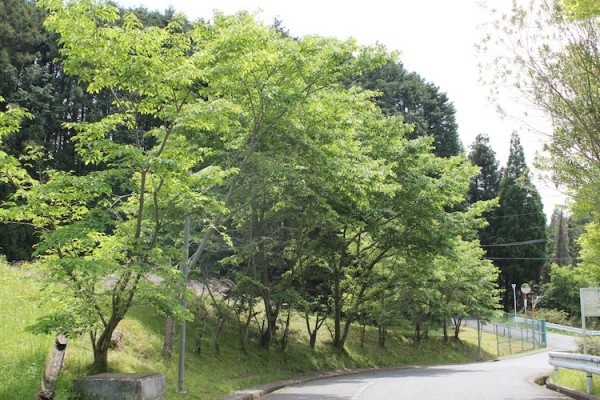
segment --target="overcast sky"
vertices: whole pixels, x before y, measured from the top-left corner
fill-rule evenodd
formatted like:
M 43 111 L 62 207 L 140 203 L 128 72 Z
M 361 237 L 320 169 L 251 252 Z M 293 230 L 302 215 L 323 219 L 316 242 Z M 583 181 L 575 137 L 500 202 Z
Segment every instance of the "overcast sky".
M 530 132 L 521 123 L 501 118 L 487 100 L 487 90 L 479 83 L 476 46 L 483 34 L 479 26 L 490 16 L 478 5 L 479 0 L 394 0 L 304 0 L 300 1 L 272 0 L 116 0 L 123 6 L 143 6 L 151 10 L 164 10 L 170 6 L 176 10 L 183 12 L 191 19 L 211 19 L 215 9 L 230 15 L 242 9 L 257 13 L 261 19 L 270 24 L 277 17 L 293 36 L 312 34 L 337 37 L 341 39 L 354 38 L 364 45 L 379 43 L 385 45 L 387 49 L 401 51 L 401 61 L 409 71 L 414 71 L 446 93 L 455 106 L 460 137 L 466 150 L 471 144 L 478 133 L 487 133 L 502 167 L 507 161 L 510 136 L 513 130 L 519 131 L 529 167 L 533 169 L 533 161 L 536 151 L 541 151 L 544 136 Z M 550 215 L 556 203 L 563 203 L 563 196 L 540 180 L 534 179 L 543 198 L 546 214 Z M 487 0 L 495 6 L 505 6 L 511 2 L 505 0 Z

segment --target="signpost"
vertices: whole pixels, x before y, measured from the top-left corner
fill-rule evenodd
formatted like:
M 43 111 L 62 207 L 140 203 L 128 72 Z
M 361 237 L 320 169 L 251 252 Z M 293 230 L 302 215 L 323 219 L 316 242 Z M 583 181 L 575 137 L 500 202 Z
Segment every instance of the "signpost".
M 581 315 L 582 320 L 583 340 L 584 354 L 587 354 L 586 326 L 586 317 L 600 316 L 600 288 L 580 288 L 580 293 Z
M 516 294 L 516 283 L 512 283 L 511 285 L 513 290 L 513 294 L 514 310 L 514 314 L 515 318 L 517 317 Z
M 531 288 L 532 289 L 530 285 L 526 283 L 523 283 L 521 286 L 521 291 L 524 295 L 524 316 L 527 317 L 527 295 L 531 292 Z

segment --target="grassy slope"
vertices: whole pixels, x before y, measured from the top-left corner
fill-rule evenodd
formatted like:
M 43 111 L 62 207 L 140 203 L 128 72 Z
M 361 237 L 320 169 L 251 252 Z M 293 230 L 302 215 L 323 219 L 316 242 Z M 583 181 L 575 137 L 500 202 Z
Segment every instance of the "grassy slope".
M 164 319 L 156 317 L 150 310 L 138 308 L 132 311 L 127 319 L 117 329 L 122 333 L 124 350 L 110 352 L 109 363 L 114 372 L 136 372 L 157 371 L 165 374 L 167 383 L 166 399 L 212 399 L 241 388 L 318 371 L 371 367 L 383 367 L 463 362 L 478 359 L 476 332 L 468 329 L 461 334 L 462 341 L 445 343 L 437 336 L 418 346 L 400 332 L 391 330 L 386 348 L 378 347 L 376 330 L 367 331 L 365 347 L 360 349 L 357 328 L 353 332 L 344 354 L 334 350 L 324 342 L 330 338 L 325 327 L 320 333 L 320 341 L 314 351 L 309 348 L 303 323 L 299 317 L 295 317 L 290 343 L 283 353 L 276 345 L 268 351 L 260 350 L 252 340 L 246 353 L 240 352 L 235 321 L 228 322 L 221 338 L 221 350 L 217 351 L 212 342 L 212 321 L 188 323 L 188 342 L 186 357 L 185 394 L 177 394 L 178 348 L 176 343 L 172 359 L 165 359 L 160 354 L 163 339 Z M 32 296 L 41 289 L 33 276 L 17 269 L 8 267 L 0 262 L 0 324 L 3 338 L 0 355 L 0 398 L 4 400 L 33 398 L 38 389 L 46 357 L 52 346 L 53 337 L 29 335 L 24 328 L 45 312 L 36 306 Z M 91 348 L 87 337 L 69 342 L 65 366 L 61 375 L 55 399 L 68 399 L 72 380 L 86 373 L 86 366 L 91 363 Z M 482 359 L 495 358 L 496 337 L 484 336 Z M 196 338 L 201 335 L 201 352 L 195 352 Z
M 550 374 L 550 381 L 556 384 L 576 391 L 580 393 L 586 393 L 587 387 L 586 372 L 574 370 L 564 368 L 560 368 L 558 380 L 554 379 L 554 374 Z M 597 397 L 600 396 L 600 376 L 596 375 L 592 375 L 592 389 L 590 394 Z

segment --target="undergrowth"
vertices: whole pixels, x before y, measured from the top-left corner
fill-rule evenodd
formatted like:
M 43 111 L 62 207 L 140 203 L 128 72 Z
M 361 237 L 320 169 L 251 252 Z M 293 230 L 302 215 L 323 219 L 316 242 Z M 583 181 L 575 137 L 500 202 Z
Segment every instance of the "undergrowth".
M 122 348 L 109 353 L 109 367 L 112 372 L 162 372 L 166 379 L 165 399 L 213 399 L 241 388 L 317 372 L 364 368 L 376 368 L 463 362 L 495 358 L 496 340 L 492 335 L 484 334 L 481 355 L 478 351 L 476 330 L 465 329 L 461 334 L 461 340 L 444 342 L 439 333 L 431 331 L 429 339 L 418 344 L 412 342 L 412 332 L 402 328 L 390 329 L 385 348 L 379 347 L 377 330 L 367 328 L 363 348 L 360 344 L 359 329 L 352 330 L 345 351 L 336 350 L 329 343 L 331 338 L 326 327 L 322 329 L 315 349 L 310 349 L 303 319 L 298 315 L 293 315 L 289 342 L 282 352 L 280 342 L 275 342 L 269 350 L 259 348 L 255 330 L 245 352 L 240 350 L 237 326 L 233 319 L 228 320 L 216 346 L 212 336 L 216 320 L 209 312 L 205 320 L 188 322 L 184 387 L 186 393 L 178 393 L 177 388 L 179 347 L 177 339 L 170 359 L 161 355 L 164 336 L 165 321 L 150 308 L 137 306 L 118 327 L 122 340 Z M 0 352 L 0 398 L 7 400 L 32 398 L 38 390 L 46 358 L 53 344 L 53 337 L 28 333 L 25 329 L 48 310 L 38 307 L 34 297 L 42 289 L 32 274 L 25 270 L 11 267 L 0 261 L 0 324 L 5 339 Z M 55 400 L 67 400 L 72 396 L 71 387 L 73 379 L 87 374 L 92 360 L 91 344 L 86 336 L 69 341 L 64 367 L 60 377 L 55 395 Z

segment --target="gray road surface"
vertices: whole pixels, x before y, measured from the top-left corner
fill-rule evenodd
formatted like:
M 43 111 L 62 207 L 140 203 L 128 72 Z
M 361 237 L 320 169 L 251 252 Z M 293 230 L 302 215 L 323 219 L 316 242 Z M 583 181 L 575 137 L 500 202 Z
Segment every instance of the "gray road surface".
M 310 399 L 333 400 L 390 400 L 394 399 L 447 400 L 485 399 L 489 400 L 520 399 L 534 400 L 563 399 L 568 398 L 534 383 L 534 378 L 550 372 L 552 368 L 548 363 L 548 351 L 571 350 L 575 347 L 573 338 L 555 334 L 548 334 L 548 350 L 534 354 L 489 362 L 426 367 L 417 367 L 376 371 L 340 377 L 317 380 L 283 389 L 265 397 L 269 400 L 306 400 Z

